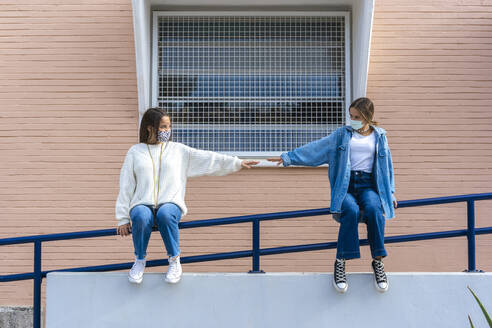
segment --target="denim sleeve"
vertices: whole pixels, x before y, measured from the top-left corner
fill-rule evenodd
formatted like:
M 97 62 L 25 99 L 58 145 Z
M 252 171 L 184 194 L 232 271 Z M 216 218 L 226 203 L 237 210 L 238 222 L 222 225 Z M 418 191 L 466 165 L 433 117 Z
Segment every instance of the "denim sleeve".
M 394 195 L 395 191 L 394 172 L 393 167 L 393 163 L 390 149 L 387 142 L 387 138 L 385 141 L 388 151 L 388 165 L 390 181 L 391 192 L 392 194 L 392 200 L 394 201 L 396 199 Z
M 329 153 L 330 147 L 333 147 L 336 139 L 335 134 L 337 133 L 333 133 L 319 140 L 313 141 L 294 150 L 282 154 L 281 156 L 284 166 L 294 165 L 311 166 L 318 166 L 327 163 L 329 159 Z

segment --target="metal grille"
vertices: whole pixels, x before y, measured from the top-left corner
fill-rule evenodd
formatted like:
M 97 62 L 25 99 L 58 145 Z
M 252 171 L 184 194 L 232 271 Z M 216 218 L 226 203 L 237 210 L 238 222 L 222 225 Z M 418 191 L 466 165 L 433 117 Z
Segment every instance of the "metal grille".
M 157 34 L 157 89 L 155 102 L 170 112 L 173 122 L 173 138 L 190 146 L 202 149 L 240 154 L 251 153 L 267 155 L 289 150 L 324 136 L 345 123 L 346 109 L 346 16 L 270 16 L 266 17 L 234 16 L 158 16 Z

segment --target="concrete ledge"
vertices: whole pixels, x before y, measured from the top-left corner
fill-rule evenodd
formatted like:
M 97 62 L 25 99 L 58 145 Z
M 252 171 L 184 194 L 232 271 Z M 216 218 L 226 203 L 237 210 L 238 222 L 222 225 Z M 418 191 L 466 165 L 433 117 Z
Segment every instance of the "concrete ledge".
M 33 327 L 33 307 L 12 307 L 0 307 L 0 328 L 29 328 Z
M 126 273 L 49 273 L 47 280 L 47 328 L 66 327 L 230 327 L 238 328 L 247 327 L 413 327 L 468 327 L 467 314 L 471 315 L 476 327 L 485 327 L 486 323 L 478 306 L 466 286 L 470 286 L 478 295 L 487 309 L 492 313 L 492 273 L 389 273 L 390 288 L 387 293 L 381 294 L 375 290 L 372 273 L 352 273 L 348 275 L 349 291 L 345 294 L 338 294 L 332 287 L 332 274 L 300 273 L 238 274 L 185 274 L 181 282 L 172 286 L 164 282 L 163 274 L 153 273 L 146 274 L 142 285 L 133 285 L 128 282 Z

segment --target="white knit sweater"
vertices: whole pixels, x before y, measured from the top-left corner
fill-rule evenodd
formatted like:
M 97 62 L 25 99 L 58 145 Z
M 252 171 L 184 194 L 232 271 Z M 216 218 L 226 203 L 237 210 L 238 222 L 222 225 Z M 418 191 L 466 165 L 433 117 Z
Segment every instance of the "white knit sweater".
M 184 201 L 187 178 L 208 175 L 226 175 L 240 170 L 242 161 L 238 158 L 209 151 L 198 150 L 179 143 L 170 141 L 163 151 L 160 178 L 160 187 L 157 204 L 172 202 L 179 206 L 184 216 L 188 212 Z M 130 211 L 134 206 L 142 204 L 149 205 L 154 205 L 154 183 L 152 163 L 146 143 L 140 143 L 130 147 L 123 164 L 120 176 L 120 190 L 116 204 L 116 217 L 119 226 L 130 222 Z M 149 145 L 155 167 L 155 180 L 157 189 L 161 144 Z

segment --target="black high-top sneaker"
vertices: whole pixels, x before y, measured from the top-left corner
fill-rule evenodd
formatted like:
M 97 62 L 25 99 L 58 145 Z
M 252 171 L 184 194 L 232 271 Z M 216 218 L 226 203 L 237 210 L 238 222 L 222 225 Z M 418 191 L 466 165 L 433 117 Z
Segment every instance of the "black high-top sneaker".
M 375 281 L 375 285 L 377 290 L 382 293 L 387 291 L 389 286 L 387 277 L 384 270 L 384 265 L 382 261 L 380 260 L 374 259 L 372 262 L 372 266 L 374 273 Z
M 334 265 L 334 273 L 333 278 L 334 276 L 333 283 L 334 287 L 337 291 L 341 293 L 345 293 L 347 291 L 348 287 L 345 270 L 345 259 L 336 259 Z

